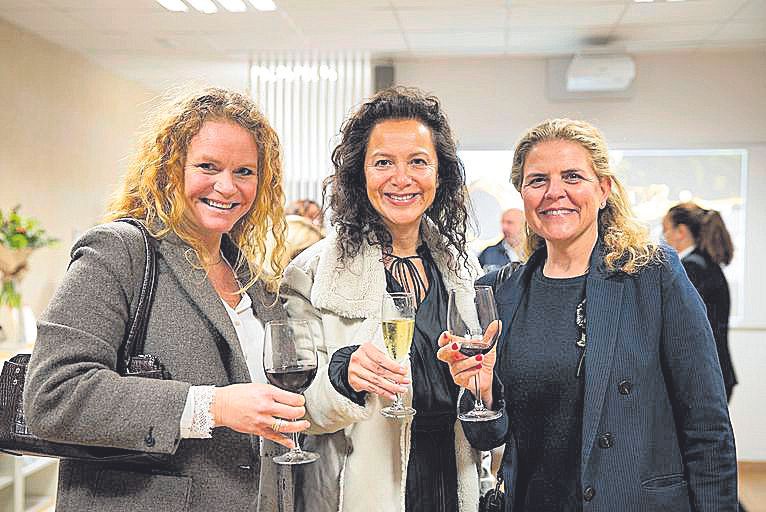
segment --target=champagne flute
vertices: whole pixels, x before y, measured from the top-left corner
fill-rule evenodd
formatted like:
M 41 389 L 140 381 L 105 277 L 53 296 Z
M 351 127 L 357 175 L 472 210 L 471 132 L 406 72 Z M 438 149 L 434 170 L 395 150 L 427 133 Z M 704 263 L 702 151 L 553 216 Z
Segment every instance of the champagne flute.
M 400 363 L 408 356 L 414 333 L 416 306 L 414 294 L 409 292 L 384 293 L 381 314 L 383 336 L 386 348 L 390 357 Z M 390 406 L 384 408 L 380 411 L 382 415 L 389 418 L 400 419 L 415 415 L 416 411 L 411 407 L 405 406 L 399 393 L 397 393 L 394 403 Z
M 447 329 L 459 344 L 461 353 L 469 357 L 474 357 L 479 354 L 485 354 L 493 348 L 500 333 L 500 324 L 492 288 L 488 286 L 475 286 L 468 290 L 450 290 L 449 294 L 447 320 Z M 499 418 L 501 413 L 486 408 L 482 400 L 480 390 L 480 373 L 474 377 L 476 401 L 472 410 L 458 415 L 459 419 L 466 421 L 487 421 Z
M 312 382 L 317 372 L 317 359 L 315 339 L 311 324 L 307 321 L 299 320 L 278 320 L 268 322 L 265 326 L 264 349 L 263 365 L 267 380 L 274 386 L 287 391 L 300 394 L 304 392 Z M 285 465 L 292 465 L 310 463 L 320 458 L 319 454 L 301 450 L 297 433 L 291 433 L 295 447 L 286 453 L 272 458 L 275 463 Z

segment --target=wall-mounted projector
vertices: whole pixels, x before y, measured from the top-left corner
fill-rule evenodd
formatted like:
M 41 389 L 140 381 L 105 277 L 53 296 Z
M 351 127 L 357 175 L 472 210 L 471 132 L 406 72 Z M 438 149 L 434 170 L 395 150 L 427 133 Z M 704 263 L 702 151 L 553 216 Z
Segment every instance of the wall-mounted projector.
M 628 88 L 635 76 L 635 63 L 629 55 L 575 55 L 569 65 L 566 74 L 566 90 L 572 92 L 603 91 L 621 91 Z

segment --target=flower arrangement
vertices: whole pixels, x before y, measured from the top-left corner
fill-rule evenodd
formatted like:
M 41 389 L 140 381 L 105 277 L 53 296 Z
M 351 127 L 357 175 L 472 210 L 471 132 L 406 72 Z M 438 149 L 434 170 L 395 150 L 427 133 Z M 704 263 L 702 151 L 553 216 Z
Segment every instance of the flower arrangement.
M 7 305 L 12 308 L 21 306 L 21 297 L 16 288 L 16 283 L 21 277 L 27 266 L 27 260 L 32 251 L 37 248 L 49 246 L 56 243 L 57 239 L 48 236 L 45 230 L 41 227 L 36 219 L 22 217 L 18 212 L 20 206 L 16 206 L 6 214 L 0 208 L 0 276 L 2 283 L 0 290 L 0 306 Z

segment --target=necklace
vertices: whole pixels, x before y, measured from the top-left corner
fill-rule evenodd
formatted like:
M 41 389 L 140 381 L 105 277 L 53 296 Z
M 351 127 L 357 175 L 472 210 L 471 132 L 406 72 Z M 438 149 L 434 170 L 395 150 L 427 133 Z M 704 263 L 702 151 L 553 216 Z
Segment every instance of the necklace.
M 584 365 L 585 354 L 587 341 L 586 336 L 586 298 L 583 298 L 576 308 L 576 317 L 575 319 L 580 335 L 576 342 L 576 345 L 580 351 L 580 355 L 576 373 L 577 379 L 581 376 Z

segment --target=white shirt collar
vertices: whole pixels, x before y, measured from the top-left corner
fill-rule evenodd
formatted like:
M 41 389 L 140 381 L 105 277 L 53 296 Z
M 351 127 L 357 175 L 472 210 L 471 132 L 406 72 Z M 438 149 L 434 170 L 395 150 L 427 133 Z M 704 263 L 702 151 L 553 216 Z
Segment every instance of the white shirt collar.
M 696 249 L 696 245 L 691 245 L 678 253 L 679 259 L 683 259 L 689 255 Z

